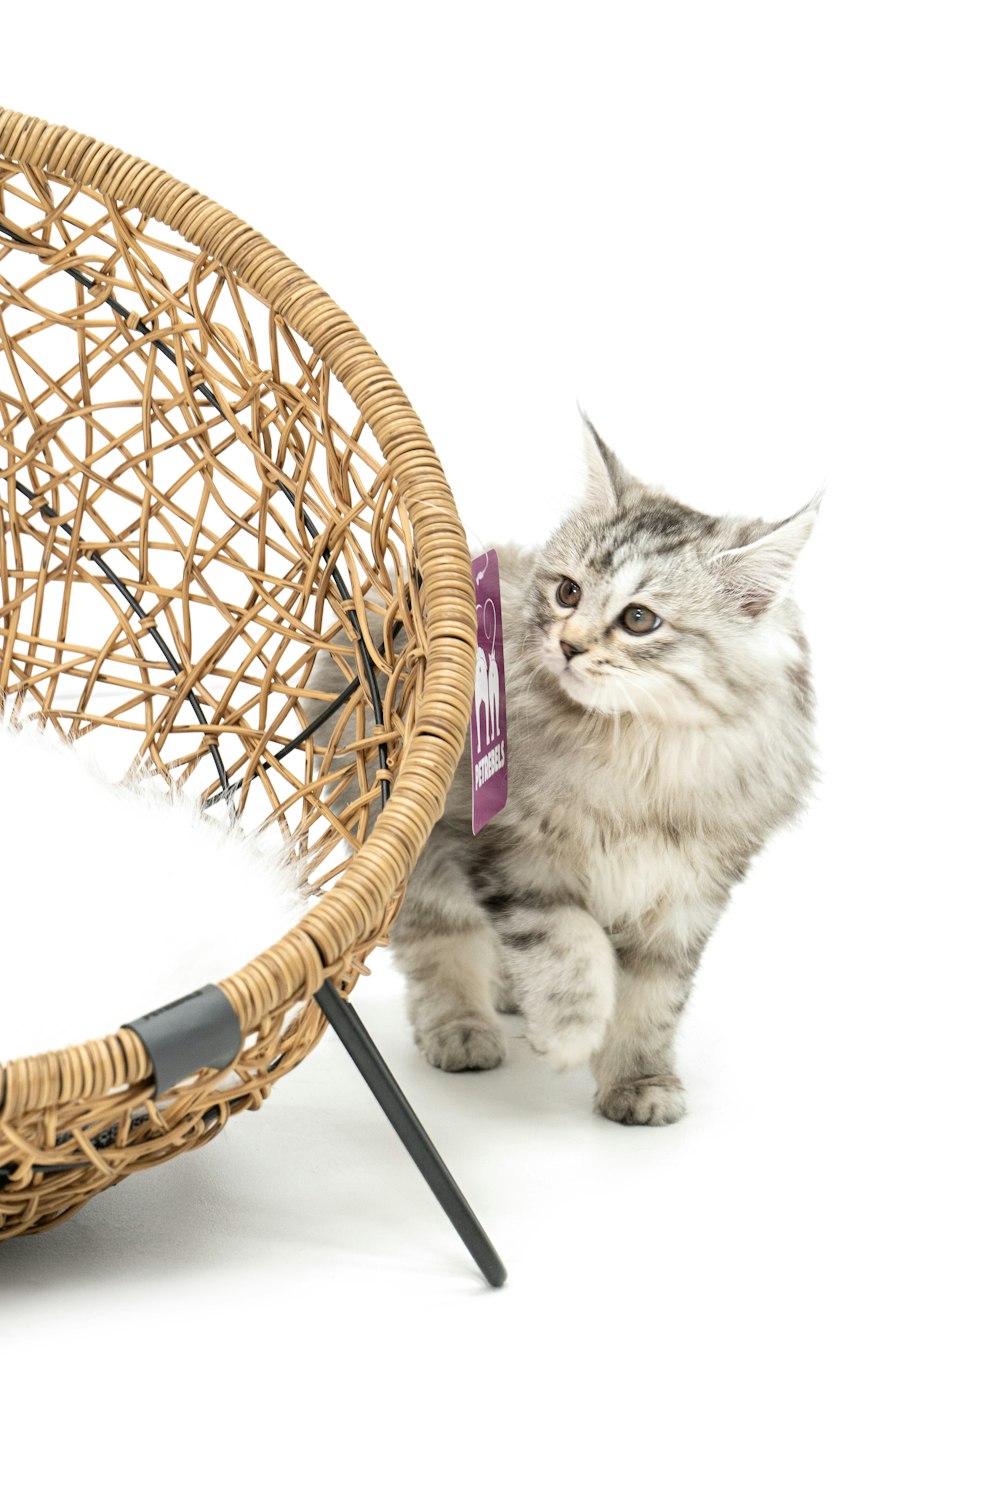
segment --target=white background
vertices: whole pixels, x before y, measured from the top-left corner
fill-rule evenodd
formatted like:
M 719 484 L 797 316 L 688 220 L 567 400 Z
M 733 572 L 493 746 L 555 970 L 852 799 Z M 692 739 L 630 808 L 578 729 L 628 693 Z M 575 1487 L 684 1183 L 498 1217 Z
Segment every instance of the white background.
M 543 537 L 575 495 L 581 470 L 578 399 L 629 466 L 700 508 L 784 516 L 826 482 L 827 501 L 799 579 L 821 697 L 824 785 L 808 817 L 761 858 L 712 942 L 682 1034 L 690 1116 L 668 1131 L 624 1130 L 591 1116 L 586 1076 L 550 1077 L 512 1033 L 510 1063 L 489 1077 L 447 1077 L 425 1068 L 408 1039 L 396 980 L 383 960 L 356 997 L 364 1016 L 509 1265 L 509 1287 L 488 1292 L 332 1039 L 212 1148 L 116 1188 L 55 1233 L 0 1246 L 3 1491 L 104 1493 L 241 1490 L 315 1492 L 822 1497 L 997 1495 L 996 1071 L 994 613 L 997 542 L 997 51 L 985 5 L 600 6 L 222 8 L 165 4 L 151 9 L 8 4 L 2 24 L 2 102 L 115 142 L 193 183 L 267 234 L 345 305 L 401 381 L 437 445 L 473 540 Z

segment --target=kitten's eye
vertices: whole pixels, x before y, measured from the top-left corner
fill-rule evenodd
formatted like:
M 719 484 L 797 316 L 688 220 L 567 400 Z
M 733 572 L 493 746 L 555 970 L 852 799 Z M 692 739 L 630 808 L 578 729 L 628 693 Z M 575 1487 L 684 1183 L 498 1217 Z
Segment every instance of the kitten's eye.
M 568 577 L 564 577 L 559 584 L 556 591 L 557 602 L 562 606 L 570 608 L 575 607 L 579 602 L 582 592 L 580 586 Z
M 650 633 L 662 624 L 662 620 L 648 607 L 640 605 L 632 605 L 627 607 L 620 617 L 620 622 L 626 631 L 635 635 L 644 635 Z

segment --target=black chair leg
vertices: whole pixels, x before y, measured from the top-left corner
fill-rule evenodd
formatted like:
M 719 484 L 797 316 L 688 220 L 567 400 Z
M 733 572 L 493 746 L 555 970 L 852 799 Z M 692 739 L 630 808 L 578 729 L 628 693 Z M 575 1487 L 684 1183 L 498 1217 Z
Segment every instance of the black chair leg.
M 317 993 L 315 999 L 375 1096 L 405 1147 L 490 1285 L 497 1288 L 505 1283 L 507 1272 L 496 1251 L 361 1021 L 354 1006 L 340 998 L 328 980 Z

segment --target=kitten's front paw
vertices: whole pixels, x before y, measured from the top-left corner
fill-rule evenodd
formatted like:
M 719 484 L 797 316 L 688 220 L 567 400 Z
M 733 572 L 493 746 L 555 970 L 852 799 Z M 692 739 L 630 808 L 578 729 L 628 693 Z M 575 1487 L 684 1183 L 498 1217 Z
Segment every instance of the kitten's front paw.
M 554 1070 L 563 1071 L 587 1062 L 603 1041 L 607 1028 L 607 1019 L 603 1017 L 586 1021 L 578 1020 L 543 1033 L 528 1027 L 528 1040 L 533 1049 Z
M 684 1089 L 674 1074 L 665 1074 L 657 1077 L 620 1082 L 599 1090 L 595 1103 L 596 1111 L 611 1120 L 628 1125 L 659 1125 L 676 1123 L 684 1114 L 686 1109 Z
M 452 1021 L 441 1025 L 419 1035 L 417 1039 L 420 1049 L 430 1064 L 445 1071 L 481 1071 L 495 1068 L 504 1060 L 506 1049 L 503 1033 L 497 1028 L 487 1028 L 474 1022 Z

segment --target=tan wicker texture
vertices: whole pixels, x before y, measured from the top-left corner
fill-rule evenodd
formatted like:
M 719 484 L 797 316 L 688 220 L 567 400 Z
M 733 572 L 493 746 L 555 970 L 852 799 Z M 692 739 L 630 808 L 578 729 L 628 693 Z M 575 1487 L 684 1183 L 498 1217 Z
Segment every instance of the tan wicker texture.
M 437 457 L 399 386 L 347 316 L 300 269 L 235 216 L 147 163 L 63 128 L 0 109 L 0 686 L 9 713 L 103 745 L 120 771 L 143 764 L 257 826 L 269 820 L 292 841 L 316 898 L 301 923 L 232 976 L 205 975 L 223 988 L 239 1019 L 244 1044 L 231 1073 L 203 1071 L 154 1102 L 149 1057 L 131 1030 L 29 1059 L 7 1061 L 0 1072 L 0 1237 L 47 1228 L 119 1178 L 212 1138 L 236 1109 L 259 1107 L 273 1083 L 313 1047 L 325 1023 L 310 998 L 327 977 L 347 996 L 372 947 L 383 940 L 416 858 L 440 810 L 464 743 L 473 683 L 475 614 L 466 540 Z M 303 691 L 318 650 L 332 653 L 350 688 L 330 718 L 324 750 L 304 736 Z M 393 792 L 374 827 L 370 814 L 388 776 Z

